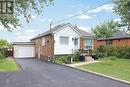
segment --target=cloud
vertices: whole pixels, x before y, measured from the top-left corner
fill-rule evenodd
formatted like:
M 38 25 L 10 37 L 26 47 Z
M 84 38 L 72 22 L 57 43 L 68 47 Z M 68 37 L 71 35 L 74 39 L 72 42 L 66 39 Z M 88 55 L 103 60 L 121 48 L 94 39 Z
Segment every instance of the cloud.
M 113 12 L 113 9 L 114 5 L 112 4 L 106 4 L 102 6 L 92 10 L 91 10 L 86 13 L 97 13 L 102 11 Z
M 31 41 L 29 40 L 35 36 L 33 35 L 20 35 L 16 37 L 15 40 L 19 42 L 26 41 Z
M 24 31 L 26 32 L 24 33 L 33 33 L 38 31 L 35 29 L 28 29 Z
M 14 33 L 15 37 L 14 36 L 14 40 L 19 42 L 26 41 L 30 41 L 31 37 L 32 38 L 37 34 L 38 30 L 36 29 L 26 29 L 26 30 L 22 32 L 18 32 Z
M 81 14 L 83 15 L 78 16 L 79 19 L 91 19 L 92 17 L 87 15 Z
M 35 19 L 36 17 L 37 16 L 31 15 L 31 19 Z
M 121 19 L 120 18 L 116 18 L 114 19 L 113 20 L 113 21 L 120 22 L 121 22 Z
M 40 22 L 44 22 L 48 19 L 39 19 Z
M 78 10 L 78 13 L 81 14 L 82 12 L 82 10 Z
M 74 15 L 69 14 L 71 15 L 67 15 L 68 17 L 72 17 Z
M 53 19 L 48 19 L 47 21 L 51 22 Z
M 91 27 L 82 26 L 78 26 L 79 29 L 89 32 L 91 32 Z
M 71 5 L 72 9 L 73 8 L 77 7 L 75 5 Z
M 18 36 L 22 34 L 20 33 L 16 32 L 18 33 L 14 33 L 14 35 Z

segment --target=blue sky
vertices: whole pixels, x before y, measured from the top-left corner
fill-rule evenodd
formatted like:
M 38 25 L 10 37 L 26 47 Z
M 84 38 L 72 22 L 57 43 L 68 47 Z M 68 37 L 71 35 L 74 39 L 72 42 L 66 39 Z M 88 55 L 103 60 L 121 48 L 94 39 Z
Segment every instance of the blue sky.
M 107 20 L 109 20 L 111 19 L 120 21 L 119 16 L 114 13 L 113 12 L 113 4 L 111 3 L 105 4 L 104 3 L 111 1 L 112 0 L 54 0 L 54 5 L 49 6 L 45 7 L 44 7 L 42 15 L 32 15 L 32 21 L 31 19 L 30 23 L 26 23 L 25 19 L 22 16 L 21 19 L 21 23 L 23 24 L 23 28 L 20 28 L 11 32 L 5 30 L 1 24 L 0 27 L 0 38 L 5 39 L 6 39 L 11 42 L 18 41 L 28 41 L 35 36 L 48 30 L 49 30 L 49 24 L 52 19 L 54 23 L 58 21 L 72 16 L 76 14 L 80 14 L 82 15 L 75 17 L 71 19 L 61 22 L 58 23 L 53 25 L 54 26 L 58 24 L 64 23 L 68 23 L 68 22 L 73 24 L 74 25 L 76 24 L 79 28 L 86 31 L 91 32 L 91 27 L 95 26 Z M 84 14 L 82 14 L 81 13 L 85 11 L 88 11 L 88 12 Z M 93 8 L 95 8 L 96 9 L 91 10 Z M 98 6 L 102 5 L 101 7 L 99 7 Z M 99 8 L 96 8 L 94 7 L 98 7 Z

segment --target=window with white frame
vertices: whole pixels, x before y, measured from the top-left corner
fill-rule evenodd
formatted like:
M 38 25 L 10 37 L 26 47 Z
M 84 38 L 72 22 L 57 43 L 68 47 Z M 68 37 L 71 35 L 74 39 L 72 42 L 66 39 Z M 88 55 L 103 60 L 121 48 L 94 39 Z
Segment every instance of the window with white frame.
M 42 46 L 45 46 L 45 37 L 43 37 L 42 40 Z
M 92 43 L 92 39 L 84 39 L 84 49 L 87 50 L 92 49 L 93 48 Z
M 68 45 L 69 43 L 69 37 L 61 36 L 60 37 L 60 44 L 63 45 Z

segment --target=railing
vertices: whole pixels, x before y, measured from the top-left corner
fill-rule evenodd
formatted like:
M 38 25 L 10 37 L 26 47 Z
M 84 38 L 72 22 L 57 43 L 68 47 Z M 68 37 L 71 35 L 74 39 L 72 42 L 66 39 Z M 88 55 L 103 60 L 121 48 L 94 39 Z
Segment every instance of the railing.
M 84 50 L 88 50 L 93 48 L 93 46 L 84 46 Z

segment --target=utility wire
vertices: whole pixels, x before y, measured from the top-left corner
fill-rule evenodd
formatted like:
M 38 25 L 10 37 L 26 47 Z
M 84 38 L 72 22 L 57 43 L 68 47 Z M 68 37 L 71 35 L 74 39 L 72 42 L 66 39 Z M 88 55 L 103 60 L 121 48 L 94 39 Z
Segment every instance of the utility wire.
M 110 1 L 106 2 L 100 5 L 90 9 L 82 12 L 80 13 L 67 18 L 54 22 L 52 22 L 53 20 L 51 22 L 51 25 L 55 25 L 61 23 L 65 21 L 73 18 L 81 15 L 87 13 L 92 10 L 96 9 L 106 4 L 108 4 L 112 2 L 113 1 Z M 47 28 L 46 26 L 45 28 Z
M 67 18 L 57 21 L 52 24 L 55 24 L 60 23 L 73 18 L 81 15 L 87 13 L 92 10 L 97 9 L 99 7 L 103 6 L 103 5 L 111 3 L 113 1 L 109 1 L 107 2 L 106 2 L 98 6 L 88 10 L 84 11 L 80 13 Z

